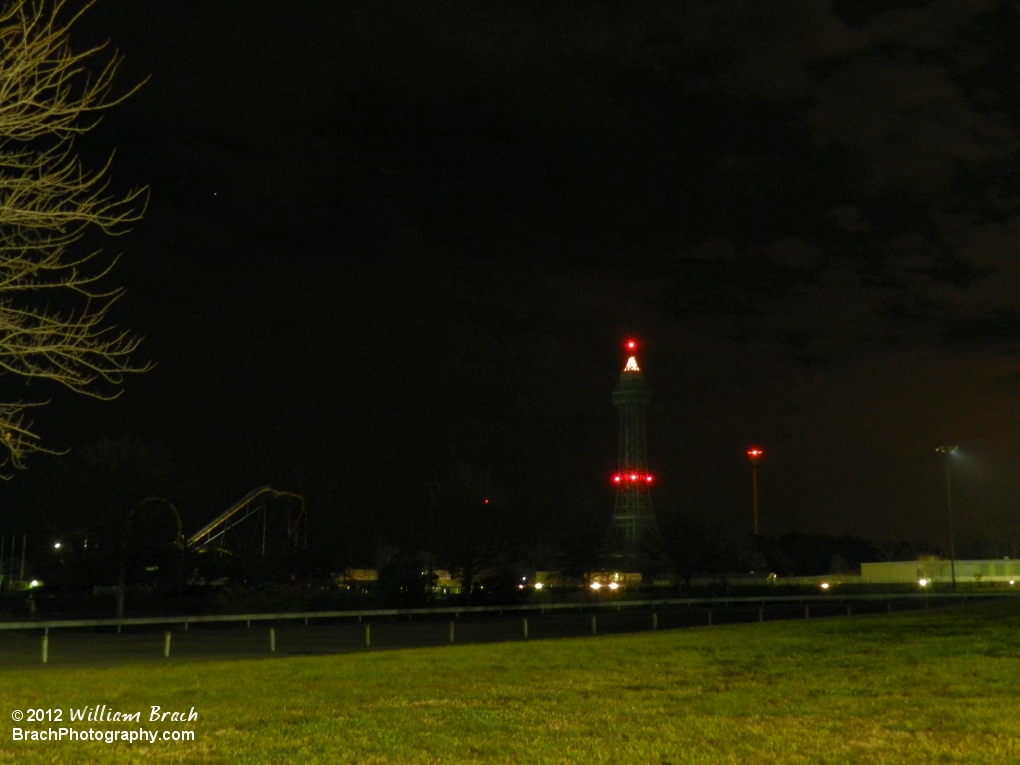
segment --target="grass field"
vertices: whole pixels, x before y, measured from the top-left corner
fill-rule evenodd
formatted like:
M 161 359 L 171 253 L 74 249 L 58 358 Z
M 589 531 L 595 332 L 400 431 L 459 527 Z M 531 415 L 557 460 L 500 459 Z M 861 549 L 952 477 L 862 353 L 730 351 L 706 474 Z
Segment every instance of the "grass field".
M 0 672 L 3 725 L 0 762 L 35 763 L 647 763 L 658 765 L 688 763 L 1020 763 L 1020 603 L 996 603 L 921 613 L 733 625 L 573 639 L 443 647 L 319 657 L 129 665 L 121 667 L 77 669 L 42 666 Z M 124 743 L 12 740 L 14 725 L 28 729 L 195 731 L 192 742 Z M 104 704 L 111 710 L 141 713 L 142 722 L 68 722 L 68 710 Z M 13 723 L 15 710 L 63 709 L 62 723 Z M 151 705 L 167 710 L 197 710 L 194 723 L 148 723 Z

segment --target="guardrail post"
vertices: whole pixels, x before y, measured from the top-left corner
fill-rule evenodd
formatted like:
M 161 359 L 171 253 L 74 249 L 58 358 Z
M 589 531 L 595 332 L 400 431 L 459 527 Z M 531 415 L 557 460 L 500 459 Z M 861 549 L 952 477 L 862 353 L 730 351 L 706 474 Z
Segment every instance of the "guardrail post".
M 653 610 L 652 617 L 652 630 L 658 630 L 658 613 Z
M 270 652 L 275 653 L 276 649 L 276 643 L 275 628 L 270 626 L 269 631 L 269 640 Z
M 183 627 L 185 632 L 189 630 L 189 622 L 185 621 Z
M 252 620 L 248 619 L 246 621 L 246 627 L 249 628 L 251 627 L 251 621 Z
M 163 652 L 164 658 L 169 658 L 170 654 L 171 644 L 171 631 L 165 631 L 164 635 L 164 639 Z
M 450 619 L 449 624 L 449 642 L 453 643 L 455 639 L 455 621 Z
M 848 617 L 852 617 L 852 607 L 848 604 L 846 608 Z
M 892 603 L 890 600 L 887 604 L 887 613 L 892 613 Z
M 804 618 L 809 620 L 810 616 L 810 606 L 806 604 L 805 603 L 804 612 Z
M 591 617 L 591 634 L 596 636 L 597 632 L 597 618 L 594 614 Z
M 368 622 L 364 626 L 364 631 L 365 643 L 366 647 L 371 647 L 371 626 Z
M 708 612 L 708 626 L 712 626 L 713 624 L 713 613 L 710 609 Z
M 759 607 L 758 610 L 758 622 L 760 623 L 764 621 L 763 617 L 764 615 L 764 611 L 763 607 Z
M 524 640 L 529 638 L 529 628 L 528 621 L 527 617 L 523 617 L 522 622 L 522 632 Z
M 45 665 L 48 661 L 48 634 L 44 634 L 41 640 L 41 663 Z

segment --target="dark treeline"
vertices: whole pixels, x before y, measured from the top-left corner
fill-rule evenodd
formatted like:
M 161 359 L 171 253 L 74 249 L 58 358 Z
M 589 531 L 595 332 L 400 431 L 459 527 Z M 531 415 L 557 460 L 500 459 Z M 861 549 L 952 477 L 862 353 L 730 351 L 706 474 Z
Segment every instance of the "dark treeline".
M 343 587 L 346 571 L 369 569 L 379 577 L 362 596 L 384 605 L 417 606 L 433 601 L 441 572 L 462 582 L 461 602 L 510 602 L 525 594 L 518 585 L 541 571 L 580 588 L 590 574 L 616 567 L 604 548 L 612 496 L 593 492 L 574 507 L 541 522 L 518 506 L 515 493 L 492 473 L 461 460 L 422 489 L 418 498 L 393 517 L 373 518 L 345 499 L 342 490 L 311 468 L 279 477 L 273 486 L 303 496 L 306 516 L 289 516 L 287 529 L 270 505 L 264 527 L 258 518 L 239 525 L 222 549 L 203 552 L 188 549 L 186 539 L 223 510 L 210 513 L 193 487 L 192 472 L 164 447 L 133 437 L 107 439 L 45 464 L 8 489 L 11 510 L 4 528 L 7 582 L 20 576 L 22 545 L 25 549 L 26 579 L 39 578 L 47 583 L 39 598 L 57 596 L 88 610 L 87 601 L 98 593 L 114 597 L 118 615 L 133 592 L 197 598 L 212 609 L 245 611 L 283 608 L 338 597 L 352 597 Z M 723 528 L 665 504 L 658 512 L 661 541 L 645 568 L 647 580 L 669 581 L 681 591 L 689 590 L 693 581 L 747 574 L 789 576 L 856 573 L 864 561 L 901 560 L 940 552 L 922 544 L 873 542 L 858 537 L 795 533 L 759 537 Z M 968 552 L 985 552 L 972 542 L 963 542 Z

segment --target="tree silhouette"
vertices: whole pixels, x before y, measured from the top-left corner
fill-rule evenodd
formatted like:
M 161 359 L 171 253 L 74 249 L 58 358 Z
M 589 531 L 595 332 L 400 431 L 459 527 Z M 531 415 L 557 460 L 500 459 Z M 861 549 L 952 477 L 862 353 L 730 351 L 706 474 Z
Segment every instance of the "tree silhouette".
M 182 550 L 182 523 L 177 507 L 167 497 L 179 490 L 180 472 L 168 450 L 137 438 L 122 437 L 102 440 L 74 452 L 71 457 L 56 464 L 48 486 L 49 501 L 60 505 L 53 513 L 65 528 L 79 529 L 91 539 L 91 550 L 113 570 L 117 587 L 116 616 L 123 617 L 124 595 L 128 579 L 137 571 L 169 549 Z
M 429 502 L 431 543 L 437 562 L 461 578 L 465 599 L 470 602 L 476 579 L 509 543 L 506 510 L 494 495 L 489 476 L 478 472 L 466 463 L 458 463 L 445 478 L 431 488 Z
M 96 171 L 84 168 L 76 153 L 75 139 L 95 127 L 101 112 L 120 103 L 138 87 L 114 97 L 111 84 L 121 59 L 115 53 L 90 73 L 89 63 L 106 48 L 106 44 L 76 53 L 70 47 L 69 30 L 94 0 L 72 5 L 64 0 L 11 0 L 0 13 L 0 374 L 54 381 L 76 393 L 99 398 L 113 398 L 124 374 L 146 370 L 130 360 L 139 340 L 107 323 L 109 310 L 121 293 L 98 285 L 116 263 L 85 241 L 94 232 L 115 236 L 139 218 L 146 191 L 137 189 L 120 196 L 110 191 L 109 161 Z M 46 401 L 0 401 L 0 447 L 8 452 L 2 465 L 23 469 L 25 455 L 44 450 L 26 415 L 29 408 L 45 405 Z

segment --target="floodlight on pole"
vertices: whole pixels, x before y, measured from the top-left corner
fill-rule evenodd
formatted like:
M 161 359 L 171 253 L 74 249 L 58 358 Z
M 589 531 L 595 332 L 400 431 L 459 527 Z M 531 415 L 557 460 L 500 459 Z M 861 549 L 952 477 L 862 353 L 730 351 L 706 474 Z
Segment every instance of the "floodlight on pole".
M 956 589 L 955 562 L 954 531 L 952 504 L 951 474 L 950 465 L 950 455 L 957 451 L 957 445 L 941 445 L 936 448 L 936 452 L 943 455 L 945 460 L 946 502 L 949 524 L 950 553 L 951 573 L 951 586 L 954 593 Z

